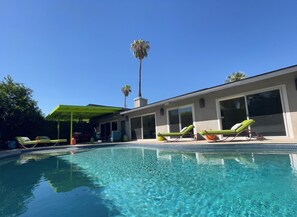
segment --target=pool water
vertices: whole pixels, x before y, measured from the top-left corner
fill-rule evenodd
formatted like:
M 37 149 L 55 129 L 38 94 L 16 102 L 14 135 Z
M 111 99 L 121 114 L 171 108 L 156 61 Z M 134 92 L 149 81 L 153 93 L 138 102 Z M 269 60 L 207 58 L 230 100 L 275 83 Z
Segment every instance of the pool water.
M 138 148 L 118 148 L 117 147 L 94 149 L 84 152 L 77 152 L 71 151 L 64 155 L 52 156 L 45 154 L 24 155 L 21 159 L 0 162 L 0 217 L 17 216 L 42 216 L 46 217 L 61 216 L 65 217 L 76 216 L 214 216 L 297 216 L 297 154 L 215 153 L 200 153 Z

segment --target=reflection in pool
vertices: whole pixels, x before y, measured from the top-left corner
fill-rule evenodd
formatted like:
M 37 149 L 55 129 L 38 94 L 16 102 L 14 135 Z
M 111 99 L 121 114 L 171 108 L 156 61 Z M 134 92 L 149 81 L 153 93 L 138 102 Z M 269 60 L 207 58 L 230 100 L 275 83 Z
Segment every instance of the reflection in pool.
M 202 153 L 147 149 L 141 148 L 101 148 L 85 152 L 51 156 L 46 154 L 24 155 L 21 159 L 0 163 L 0 216 L 96 216 L 180 216 L 184 215 L 213 216 L 297 216 L 297 159 L 296 154 L 216 153 Z

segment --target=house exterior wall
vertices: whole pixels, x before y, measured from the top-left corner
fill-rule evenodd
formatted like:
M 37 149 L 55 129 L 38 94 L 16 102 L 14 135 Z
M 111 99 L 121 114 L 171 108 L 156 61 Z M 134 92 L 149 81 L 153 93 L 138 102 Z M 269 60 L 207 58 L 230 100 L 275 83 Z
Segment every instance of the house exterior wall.
M 160 115 L 160 108 L 162 107 L 153 107 L 148 109 L 136 111 L 132 113 L 125 115 L 126 118 L 126 116 L 128 117 L 128 121 L 126 123 L 126 135 L 127 135 L 130 140 L 131 138 L 131 118 L 139 117 L 151 114 L 154 114 L 155 116 L 156 132 L 160 132 L 158 130 L 158 126 L 163 124 L 163 116 Z
M 101 124 L 104 124 L 110 122 L 110 123 L 113 122 L 117 122 L 118 131 L 121 131 L 121 121 L 124 120 L 124 117 L 119 114 L 115 114 L 113 115 L 104 117 L 96 118 L 91 121 L 94 123 L 96 123 L 96 131 L 100 133 L 101 133 Z
M 290 109 L 285 111 L 287 116 L 291 123 L 288 123 L 289 127 L 291 127 L 292 131 L 292 138 L 297 138 L 297 81 L 296 83 L 297 76 L 297 72 L 289 76 L 287 76 L 286 90 L 288 98 L 288 108 Z
M 224 91 L 214 92 L 203 96 L 205 99 L 205 108 L 200 109 L 196 109 L 196 117 L 197 117 L 195 125 L 198 131 L 204 129 L 221 129 L 219 118 L 219 112 L 216 107 L 216 100 L 224 98 L 232 98 L 238 96 L 242 96 L 243 94 L 250 93 L 260 92 L 267 89 L 268 90 L 271 88 L 281 88 L 282 97 L 283 111 L 285 115 L 285 119 L 288 133 L 291 138 L 297 138 L 297 128 L 292 126 L 297 126 L 297 92 L 295 84 L 295 80 L 297 77 L 297 72 L 285 75 L 271 78 L 233 88 L 224 89 Z
M 285 124 L 287 131 L 287 135 L 292 138 L 297 138 L 297 88 L 295 82 L 297 78 L 297 71 L 291 73 L 285 73 L 278 76 L 270 75 L 264 80 L 262 76 L 254 77 L 252 82 L 236 82 L 228 87 L 224 86 L 218 90 L 208 91 L 208 93 L 202 93 L 203 91 L 184 97 L 178 97 L 171 100 L 165 100 L 164 104 L 158 103 L 154 106 L 150 106 L 136 109 L 128 112 L 124 112 L 116 117 L 104 119 L 100 119 L 99 122 L 113 121 L 118 119 L 118 125 L 120 128 L 120 121 L 125 120 L 127 137 L 130 137 L 130 122 L 131 118 L 151 114 L 155 114 L 156 134 L 160 132 L 169 132 L 168 121 L 168 110 L 186 106 L 191 106 L 193 109 L 194 134 L 204 129 L 221 129 L 220 113 L 218 105 L 219 105 L 219 100 L 239 97 L 248 94 L 252 94 L 266 91 L 274 89 L 280 89 L 281 96 L 284 115 Z M 199 101 L 202 97 L 205 103 L 204 107 L 200 105 Z M 179 100 L 178 98 L 183 98 Z M 162 108 L 164 112 L 161 111 Z M 288 69 L 285 69 L 284 72 Z

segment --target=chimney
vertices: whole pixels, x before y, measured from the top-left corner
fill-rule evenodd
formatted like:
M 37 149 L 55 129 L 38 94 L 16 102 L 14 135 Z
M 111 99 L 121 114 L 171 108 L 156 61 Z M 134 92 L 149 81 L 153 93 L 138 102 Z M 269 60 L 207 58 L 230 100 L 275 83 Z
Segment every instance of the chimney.
M 138 97 L 134 99 L 134 108 L 142 107 L 146 105 L 147 105 L 148 100 L 144 98 L 140 97 Z

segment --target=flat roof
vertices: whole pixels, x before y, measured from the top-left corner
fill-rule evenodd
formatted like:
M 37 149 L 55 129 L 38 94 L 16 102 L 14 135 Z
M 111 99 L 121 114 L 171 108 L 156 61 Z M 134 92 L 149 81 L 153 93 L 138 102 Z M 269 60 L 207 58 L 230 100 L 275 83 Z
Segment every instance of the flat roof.
M 100 105 L 89 105 L 85 106 L 69 105 L 58 105 L 46 118 L 47 120 L 58 121 L 70 121 L 71 117 L 71 113 L 72 114 L 73 120 L 88 120 L 93 118 L 102 116 L 115 113 L 116 112 L 124 111 L 125 109 L 121 107 L 104 106 Z
M 144 109 L 150 108 L 156 106 L 164 105 L 173 102 L 188 98 L 206 94 L 211 93 L 217 91 L 221 91 L 228 88 L 241 86 L 242 85 L 251 83 L 267 79 L 274 77 L 283 75 L 295 72 L 297 71 L 297 65 L 293 65 L 288 67 L 275 70 L 261 74 L 243 79 L 238 81 L 227 83 L 226 83 L 208 88 L 201 89 L 196 91 L 184 94 L 174 97 L 159 101 L 137 108 L 136 108 L 126 111 L 121 112 L 121 114 L 126 114 Z

